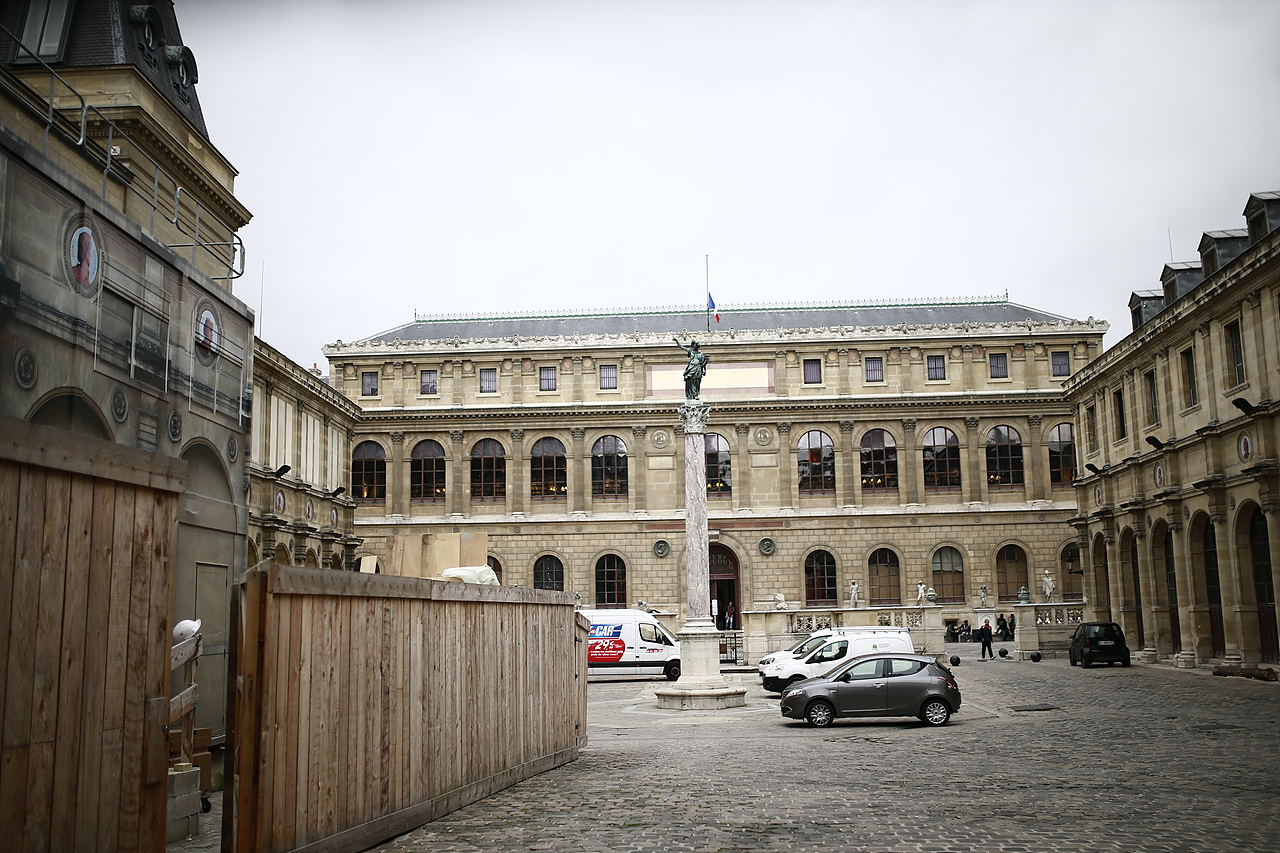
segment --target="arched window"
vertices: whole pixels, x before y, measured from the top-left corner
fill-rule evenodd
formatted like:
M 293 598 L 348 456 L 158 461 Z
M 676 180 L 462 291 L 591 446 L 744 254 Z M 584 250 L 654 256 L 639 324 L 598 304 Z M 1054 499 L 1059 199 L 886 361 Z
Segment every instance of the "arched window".
M 897 554 L 888 548 L 881 548 L 873 552 L 868 560 L 870 583 L 870 605 L 892 605 L 901 604 L 900 566 Z
M 564 569 L 561 560 L 553 555 L 543 555 L 535 560 L 533 572 L 533 583 L 535 589 L 564 591 Z
M 502 577 L 502 565 L 499 559 L 491 555 L 487 558 L 486 563 L 490 569 L 492 569 L 500 584 Z
M 1064 601 L 1081 601 L 1083 597 L 1083 567 L 1080 554 L 1080 548 L 1076 545 L 1069 545 L 1062 551 L 1062 568 L 1063 586 L 1062 593 Z
M 606 608 L 626 608 L 626 567 L 622 558 L 613 554 L 606 554 L 597 561 L 595 572 L 595 602 L 597 607 Z
M 836 605 L 836 559 L 826 550 L 815 550 L 805 560 L 805 590 L 807 607 L 828 607 Z
M 592 494 L 594 498 L 613 499 L 625 498 L 628 494 L 628 475 L 626 446 L 622 439 L 608 434 L 596 441 L 592 450 Z
M 713 433 L 707 433 L 705 437 L 706 479 L 708 495 L 727 495 L 731 493 L 731 461 L 729 445 L 727 441 L 723 436 Z
M 925 487 L 927 491 L 939 491 L 958 490 L 961 486 L 961 473 L 959 444 L 955 434 L 949 429 L 942 427 L 936 427 L 927 432 L 922 441 L 923 468 Z
M 932 559 L 932 585 L 937 595 L 937 601 L 943 603 L 963 602 L 965 598 L 965 590 L 962 555 L 955 547 L 943 546 L 934 552 Z
M 834 448 L 830 437 L 820 430 L 813 430 L 805 433 L 800 439 L 798 446 L 798 460 L 799 492 L 803 494 L 813 494 L 835 492 Z
M 352 495 L 359 503 L 369 503 L 386 502 L 386 455 L 381 445 L 373 441 L 365 441 L 357 445 L 352 454 Z
M 443 502 L 446 496 L 445 483 L 445 454 L 442 445 L 435 440 L 427 439 L 418 443 L 412 450 L 410 466 L 410 482 L 411 502 Z
M 861 438 L 861 487 L 864 492 L 895 492 L 898 488 L 898 466 L 895 441 L 892 435 L 883 429 L 871 429 Z
M 1018 591 L 1020 587 L 1028 586 L 1028 568 L 1026 554 L 1020 546 L 1010 544 L 1001 548 L 997 555 L 996 567 L 997 571 L 998 600 L 1002 602 L 1015 602 L 1019 600 Z
M 564 445 L 557 438 L 545 437 L 534 443 L 530 457 L 530 495 L 535 500 L 567 499 L 566 457 Z
M 476 502 L 500 501 L 505 499 L 505 453 L 501 444 L 495 439 L 486 438 L 478 441 L 471 451 L 471 501 Z
M 1073 426 L 1069 422 L 1056 425 L 1049 433 L 1048 438 L 1049 470 L 1051 485 L 1055 487 L 1070 487 L 1076 476 L 1077 470 Z
M 991 428 L 986 439 L 986 458 L 988 487 L 1016 487 L 1024 485 L 1024 472 L 1022 447 L 1019 433 L 1011 427 L 1002 425 Z

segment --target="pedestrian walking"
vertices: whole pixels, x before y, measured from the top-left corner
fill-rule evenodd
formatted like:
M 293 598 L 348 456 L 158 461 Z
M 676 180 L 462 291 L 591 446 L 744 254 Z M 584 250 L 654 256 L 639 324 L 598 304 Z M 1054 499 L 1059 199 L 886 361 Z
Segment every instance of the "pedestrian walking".
M 981 644 L 980 660 L 985 660 L 988 656 L 993 659 L 995 657 L 992 647 L 992 642 L 993 634 L 989 619 L 984 619 L 984 623 L 977 631 L 978 637 Z

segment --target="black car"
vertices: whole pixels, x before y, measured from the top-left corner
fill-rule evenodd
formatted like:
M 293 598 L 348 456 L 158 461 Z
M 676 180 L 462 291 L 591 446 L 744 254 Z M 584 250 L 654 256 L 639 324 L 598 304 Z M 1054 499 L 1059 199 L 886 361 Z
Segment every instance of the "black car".
M 1087 622 L 1078 626 L 1070 641 L 1069 652 L 1070 663 L 1073 667 L 1078 663 L 1087 668 L 1094 663 L 1120 663 L 1126 667 L 1130 666 L 1131 655 L 1120 626 L 1113 622 Z

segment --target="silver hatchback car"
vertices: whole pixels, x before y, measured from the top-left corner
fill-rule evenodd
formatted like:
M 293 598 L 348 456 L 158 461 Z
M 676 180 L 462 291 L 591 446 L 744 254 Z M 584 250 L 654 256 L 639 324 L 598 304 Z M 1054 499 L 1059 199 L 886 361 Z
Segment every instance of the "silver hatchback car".
M 961 706 L 961 694 L 951 670 L 937 659 L 930 656 L 898 653 L 879 653 L 858 657 L 842 663 L 824 675 L 797 683 L 785 689 L 782 695 L 781 712 L 784 717 L 805 720 L 817 727 L 828 726 L 838 717 L 915 716 L 932 726 L 943 726 Z

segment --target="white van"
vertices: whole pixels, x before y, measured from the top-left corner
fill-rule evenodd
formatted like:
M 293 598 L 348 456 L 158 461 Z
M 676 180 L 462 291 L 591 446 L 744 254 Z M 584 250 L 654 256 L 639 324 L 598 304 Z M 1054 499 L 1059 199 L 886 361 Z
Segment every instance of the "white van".
M 645 611 L 624 609 L 584 609 L 579 612 L 591 621 L 588 643 L 588 675 L 664 675 L 668 680 L 675 681 L 680 677 L 680 644 L 658 621 L 653 615 Z
M 772 663 L 763 670 L 764 689 L 769 692 L 781 693 L 789 684 L 824 674 L 840 663 L 860 655 L 878 652 L 899 652 L 911 654 L 915 651 L 909 631 L 904 628 L 865 627 L 836 629 L 818 647 L 799 657 L 788 654 L 776 655 Z

